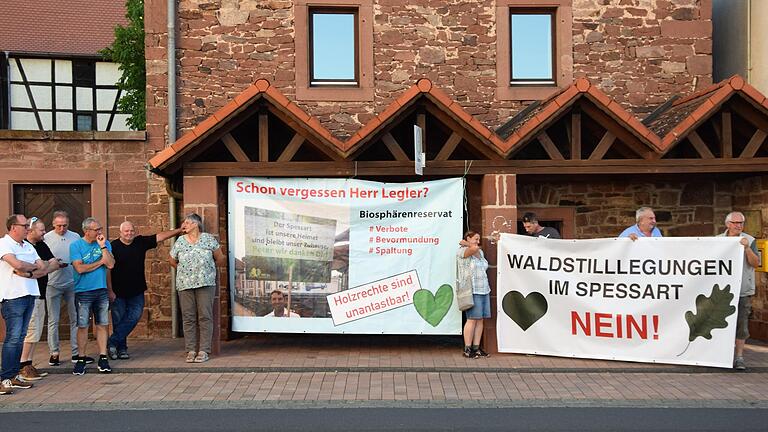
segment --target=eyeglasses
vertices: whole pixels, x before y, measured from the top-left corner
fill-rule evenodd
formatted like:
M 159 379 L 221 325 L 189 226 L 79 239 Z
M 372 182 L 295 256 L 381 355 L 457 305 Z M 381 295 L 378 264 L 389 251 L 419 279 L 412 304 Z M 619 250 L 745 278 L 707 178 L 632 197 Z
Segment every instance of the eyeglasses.
M 36 217 L 31 217 L 28 222 L 28 229 L 32 230 L 31 229 L 35 226 L 34 225 L 39 219 Z
M 746 222 L 742 221 L 728 221 L 729 223 L 737 225 L 742 225 Z
M 11 226 L 20 226 L 26 229 L 28 229 L 28 225 L 27 224 L 23 224 L 15 223 L 16 224 L 11 224 Z
M 104 228 L 102 227 L 99 227 L 95 228 L 86 228 L 86 231 L 90 230 L 95 231 L 100 231 Z

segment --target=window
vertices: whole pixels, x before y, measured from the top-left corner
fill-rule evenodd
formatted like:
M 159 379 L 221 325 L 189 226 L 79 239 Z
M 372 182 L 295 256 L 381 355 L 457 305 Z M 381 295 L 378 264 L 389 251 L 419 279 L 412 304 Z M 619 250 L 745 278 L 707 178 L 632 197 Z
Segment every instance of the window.
M 125 131 L 129 129 L 126 122 L 129 115 L 118 112 L 117 103 L 121 94 L 116 85 L 121 75 L 117 63 L 103 62 L 92 59 L 56 59 L 37 57 L 10 57 L 7 66 L 9 71 L 7 79 L 3 73 L 2 79 L 8 82 L 8 93 L 0 92 L 0 107 L 10 114 L 0 118 L 0 128 L 19 130 L 90 131 Z
M 325 8 L 309 9 L 310 86 L 321 86 L 325 85 L 338 86 L 357 86 L 359 82 L 358 77 L 358 42 L 357 9 Z
M 294 5 L 295 16 L 296 72 L 296 100 L 317 101 L 372 101 L 374 96 L 373 81 L 373 0 L 295 0 Z
M 497 22 L 497 80 L 496 97 L 500 100 L 540 100 L 571 84 L 573 79 L 572 0 L 497 0 L 496 14 Z
M 510 13 L 510 54 L 511 58 L 510 85 L 555 85 L 554 54 L 555 48 L 552 43 L 556 39 L 554 32 L 554 11 L 517 9 L 511 8 Z

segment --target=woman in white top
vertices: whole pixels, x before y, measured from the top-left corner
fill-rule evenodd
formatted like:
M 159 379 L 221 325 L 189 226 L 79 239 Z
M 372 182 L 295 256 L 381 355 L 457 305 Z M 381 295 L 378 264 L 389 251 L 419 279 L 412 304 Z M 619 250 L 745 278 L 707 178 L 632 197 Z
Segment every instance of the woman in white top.
M 488 263 L 480 246 L 480 235 L 473 231 L 468 231 L 459 243 L 460 247 L 457 253 L 458 265 L 462 267 L 468 267 L 472 276 L 472 289 L 474 306 L 465 312 L 467 320 L 463 328 L 464 346 L 464 356 L 470 358 L 488 357 L 487 353 L 480 348 L 480 343 L 484 326 L 484 319 L 491 317 L 490 302 L 490 288 L 486 272 L 488 268 Z

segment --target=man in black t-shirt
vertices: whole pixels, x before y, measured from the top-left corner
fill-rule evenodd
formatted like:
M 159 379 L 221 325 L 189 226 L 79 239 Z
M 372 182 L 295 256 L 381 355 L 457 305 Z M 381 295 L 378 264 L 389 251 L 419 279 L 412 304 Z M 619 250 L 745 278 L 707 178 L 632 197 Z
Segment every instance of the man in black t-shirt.
M 47 244 L 42 240 L 46 231 L 44 222 L 34 217 L 29 219 L 29 227 L 27 233 L 26 241 L 32 245 L 42 260 L 48 263 L 45 274 L 37 278 L 40 295 L 35 301 L 26 336 L 24 340 L 20 362 L 20 377 L 25 381 L 37 381 L 49 373 L 38 371 L 33 364 L 33 357 L 35 344 L 40 341 L 43 332 L 46 315 L 46 288 L 48 280 L 48 273 L 67 265 L 59 262 L 50 264 L 54 256 Z
M 561 239 L 560 233 L 554 228 L 541 226 L 535 213 L 531 212 L 528 212 L 523 215 L 522 221 L 527 235 L 535 237 L 543 237 L 557 239 Z
M 113 332 L 108 341 L 108 354 L 111 359 L 130 359 L 127 348 L 127 338 L 137 324 L 142 315 L 144 307 L 144 292 L 147 288 L 145 277 L 145 256 L 147 251 L 156 247 L 157 243 L 181 234 L 181 229 L 175 229 L 148 236 L 136 235 L 135 225 L 129 221 L 125 221 L 120 226 L 120 237 L 111 242 L 115 264 L 108 277 L 108 289 L 111 306 Z

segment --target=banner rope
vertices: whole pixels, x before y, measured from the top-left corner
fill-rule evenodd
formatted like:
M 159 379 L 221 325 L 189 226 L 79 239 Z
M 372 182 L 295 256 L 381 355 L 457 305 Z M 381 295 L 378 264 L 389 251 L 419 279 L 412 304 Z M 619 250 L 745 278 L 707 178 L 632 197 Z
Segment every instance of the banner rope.
M 464 173 L 462 177 L 463 183 L 463 207 L 464 213 L 467 217 L 464 218 L 465 232 L 469 232 L 469 226 L 468 201 L 466 183 L 466 177 L 471 167 L 473 160 L 464 160 L 464 166 L 465 164 Z

